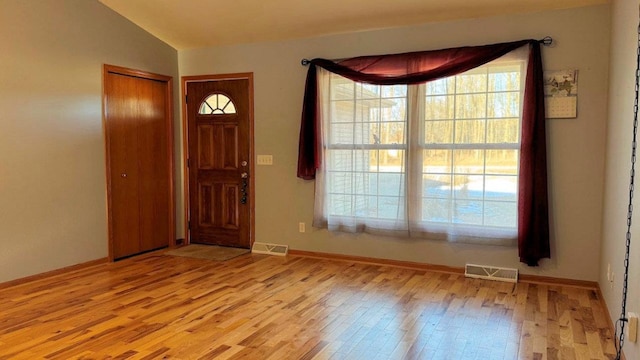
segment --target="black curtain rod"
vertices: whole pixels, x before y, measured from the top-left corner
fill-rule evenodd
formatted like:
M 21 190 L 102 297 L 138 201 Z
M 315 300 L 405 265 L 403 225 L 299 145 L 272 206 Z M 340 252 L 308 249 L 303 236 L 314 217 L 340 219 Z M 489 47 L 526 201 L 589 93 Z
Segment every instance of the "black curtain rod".
M 537 41 L 545 46 L 549 46 L 552 45 L 553 41 L 553 38 L 549 36 L 547 36 L 542 39 L 541 39 Z M 308 66 L 309 65 L 311 61 L 308 59 L 305 58 L 301 60 L 301 65 L 306 66 Z

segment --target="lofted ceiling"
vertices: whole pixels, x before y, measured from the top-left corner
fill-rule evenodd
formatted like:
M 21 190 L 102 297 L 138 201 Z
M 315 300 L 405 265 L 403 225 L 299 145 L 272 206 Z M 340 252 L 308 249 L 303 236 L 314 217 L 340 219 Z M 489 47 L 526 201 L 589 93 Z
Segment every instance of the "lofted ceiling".
M 609 3 L 611 0 L 98 0 L 104 4 L 178 50 L 212 46 L 303 38 L 331 34 L 403 26 L 414 24 L 519 13 L 525 13 Z

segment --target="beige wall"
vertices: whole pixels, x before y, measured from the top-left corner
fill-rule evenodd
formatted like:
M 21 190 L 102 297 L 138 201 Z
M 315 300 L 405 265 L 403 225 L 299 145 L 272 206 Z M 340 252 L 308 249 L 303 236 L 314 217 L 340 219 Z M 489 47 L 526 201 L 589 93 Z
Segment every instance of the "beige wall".
M 605 5 L 569 10 L 441 23 L 395 29 L 345 34 L 301 40 L 188 50 L 179 52 L 180 76 L 240 72 L 255 72 L 255 136 L 256 154 L 273 154 L 274 166 L 258 166 L 254 172 L 256 179 L 256 241 L 287 244 L 296 249 L 460 266 L 468 262 L 520 268 L 523 273 L 596 281 L 598 277 L 602 209 L 609 36 L 609 6 Z M 340 58 L 360 55 L 390 53 L 490 43 L 528 38 L 541 38 L 547 35 L 553 36 L 556 46 L 544 49 L 545 68 L 552 70 L 579 68 L 579 119 L 548 120 L 550 189 L 552 221 L 552 259 L 543 261 L 541 267 L 534 269 L 519 264 L 516 249 L 507 247 L 473 246 L 424 240 L 387 238 L 364 235 L 331 234 L 325 230 L 311 229 L 314 182 L 296 179 L 297 146 L 301 105 L 306 69 L 300 65 L 300 59 L 313 57 Z M 310 232 L 298 233 L 298 222 L 305 222 Z
M 0 233 L 0 282 L 35 274 L 107 256 L 107 235 L 105 189 L 105 161 L 101 106 L 102 82 L 102 64 L 106 63 L 170 75 L 179 83 L 177 76 L 177 52 L 96 1 L 74 0 L 2 0 L 0 7 L 0 40 L 2 54 L 0 58 Z
M 338 35 L 300 40 L 181 51 L 179 55 L 181 75 L 253 71 L 255 75 L 256 154 L 274 154 L 274 165 L 256 167 L 256 241 L 290 244 L 293 249 L 328 252 L 460 266 L 467 262 L 519 267 L 523 272 L 568 278 L 594 280 L 598 278 L 601 225 L 606 105 L 609 29 L 609 6 L 599 6 L 579 9 L 461 21 Z M 519 264 L 515 248 L 473 246 L 421 240 L 404 240 L 363 235 L 334 234 L 311 228 L 313 183 L 295 178 L 300 109 L 306 69 L 298 64 L 302 57 L 335 58 L 498 42 L 552 35 L 557 45 L 543 49 L 546 69 L 578 68 L 580 72 L 579 119 L 549 121 L 549 167 L 552 202 L 552 257 L 535 270 Z M 4 44 L 0 63 L 0 229 L 4 235 L 0 242 L 0 282 L 107 256 L 103 134 L 101 118 L 101 67 L 104 62 L 174 76 L 178 88 L 176 51 L 95 1 L 69 0 L 3 0 L 0 16 L 0 43 Z M 177 237 L 182 237 L 181 155 L 176 157 Z M 298 222 L 306 222 L 308 233 L 298 233 Z M 176 126 L 176 150 L 179 155 L 181 133 Z
M 633 112 L 635 89 L 636 56 L 638 36 L 638 10 L 639 2 L 635 0 L 614 0 L 612 6 L 609 99 L 609 117 L 607 133 L 605 191 L 603 219 L 603 230 L 599 282 L 612 319 L 619 319 L 621 312 L 623 265 L 625 250 L 625 239 L 630 167 L 631 145 L 633 129 Z M 640 223 L 638 219 L 640 215 L 640 209 L 637 205 L 638 192 L 636 193 L 634 222 L 632 228 L 632 242 L 630 260 L 629 290 L 627 308 L 628 312 L 640 312 Z M 636 344 L 626 341 L 624 351 L 627 359 L 640 359 L 640 347 Z M 614 283 L 607 282 L 607 268 L 610 263 L 614 276 Z M 637 175 L 635 181 L 635 190 L 640 189 Z M 640 170 L 640 162 L 636 166 L 636 175 Z

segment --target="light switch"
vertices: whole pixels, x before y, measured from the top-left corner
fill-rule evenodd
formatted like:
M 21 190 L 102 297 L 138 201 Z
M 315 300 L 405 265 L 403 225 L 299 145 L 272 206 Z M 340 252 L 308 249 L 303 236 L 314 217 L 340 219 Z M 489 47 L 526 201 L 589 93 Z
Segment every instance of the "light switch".
M 257 165 L 273 165 L 273 156 L 271 155 L 257 155 Z

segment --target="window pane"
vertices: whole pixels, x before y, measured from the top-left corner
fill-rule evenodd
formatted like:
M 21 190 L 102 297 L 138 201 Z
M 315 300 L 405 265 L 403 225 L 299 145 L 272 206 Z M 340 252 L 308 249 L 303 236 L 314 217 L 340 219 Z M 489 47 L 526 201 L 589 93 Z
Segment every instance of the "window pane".
M 507 92 L 503 93 L 488 93 L 488 104 L 487 109 L 488 113 L 488 117 L 493 118 L 520 117 L 520 109 L 519 104 L 520 96 L 520 92 Z
M 209 95 L 201 104 L 199 108 L 199 114 L 206 115 L 210 115 L 235 114 L 236 112 L 235 106 L 230 98 L 223 94 L 219 93 L 214 93 L 216 94 Z
M 394 218 L 399 214 L 404 217 L 405 206 L 404 199 L 404 174 L 397 174 L 389 173 L 385 174 L 377 173 L 360 172 L 356 173 L 347 173 L 331 172 L 330 175 L 330 191 L 332 204 L 340 208 L 333 212 L 343 214 L 346 209 L 350 209 L 349 202 L 353 201 L 357 214 L 375 217 Z
M 391 149 L 387 150 L 380 150 L 379 153 L 380 158 L 378 171 L 383 172 L 391 172 L 400 173 L 404 171 L 404 162 L 405 150 L 400 150 Z
M 331 205 L 329 207 L 329 215 L 342 216 L 349 216 L 352 212 L 352 200 L 351 202 L 352 197 L 351 195 L 333 194 L 329 194 L 328 200 Z
M 234 114 L 236 113 L 236 109 L 235 106 L 231 100 L 229 98 L 229 100 L 226 105 L 223 106 L 222 111 L 226 114 Z
M 451 182 L 452 176 L 448 174 L 442 174 L 438 175 L 423 175 L 423 197 L 436 198 L 440 198 L 447 199 L 451 197 L 451 190 L 452 192 Z
M 375 99 L 380 97 L 380 86 L 376 85 L 367 84 L 359 83 L 355 83 L 355 91 L 357 99 Z
M 353 171 L 353 159 L 352 150 L 330 150 L 326 153 L 329 160 L 329 167 L 330 171 Z
M 354 162 L 353 166 L 352 171 L 365 172 L 374 171 L 378 171 L 378 150 L 353 150 L 354 158 Z
M 483 221 L 483 205 L 482 201 L 477 201 L 455 200 L 453 207 L 453 222 L 459 224 L 482 225 Z
M 520 130 L 518 118 L 509 118 L 511 119 L 487 120 L 487 143 L 519 143 Z
M 404 198 L 385 196 L 369 196 L 355 195 L 353 204 L 354 210 L 354 215 L 358 217 L 390 219 L 404 218 L 405 212 Z
M 468 200 L 472 199 L 483 200 L 484 184 L 484 176 L 480 175 L 455 175 L 454 178 L 454 195 L 453 193 L 455 199 L 464 199 Z
M 448 77 L 450 78 L 445 78 L 433 81 L 426 83 L 426 96 L 433 95 L 443 95 L 455 92 L 454 91 L 455 81 L 455 77 Z
M 355 122 L 376 122 L 380 120 L 380 100 L 360 100 L 356 101 L 355 110 Z
M 405 210 L 404 197 L 390 196 L 378 196 L 377 216 L 378 218 L 389 219 L 404 218 Z
M 405 181 L 404 174 L 388 173 L 380 173 L 374 178 L 372 182 L 376 185 L 376 190 L 379 195 L 398 196 L 404 194 L 405 185 Z
M 366 172 L 355 172 L 351 174 L 353 181 L 353 194 L 375 195 L 376 191 L 376 188 L 372 186 L 371 180 L 372 181 L 375 174 L 370 173 Z
M 454 118 L 454 112 L 455 96 L 428 96 L 425 100 L 425 120 L 448 120 Z
M 485 191 L 485 199 L 488 200 L 513 201 L 513 202 L 517 201 L 517 193 L 518 185 L 517 176 L 486 176 L 485 179 L 486 186 Z
M 498 202 L 486 201 L 484 212 L 485 224 L 491 226 L 514 228 L 517 226 L 517 203 L 513 202 Z
M 355 123 L 338 123 L 331 126 L 330 139 L 330 144 L 351 144 L 355 142 L 357 138 L 361 137 L 362 134 L 356 135 Z M 361 133 L 361 125 L 358 127 Z
M 456 110 L 455 114 L 457 119 L 477 119 L 486 117 L 487 109 L 487 94 L 473 94 L 471 95 L 462 95 L 456 96 Z
M 368 196 L 356 195 L 354 198 L 354 204 L 355 216 L 362 217 L 377 217 L 377 213 L 376 209 L 377 205 L 377 197 L 373 196 Z
M 354 90 L 355 86 L 353 81 L 338 75 L 332 74 L 331 79 L 330 98 L 331 100 L 348 99 L 353 100 L 355 95 Z
M 332 123 L 341 122 L 353 122 L 355 118 L 355 109 L 353 101 L 332 101 L 330 105 L 330 109 L 331 113 L 330 116 L 330 120 Z
M 433 199 L 425 198 L 422 202 L 422 219 L 423 221 L 444 223 L 448 223 L 450 215 L 450 204 L 449 200 L 441 199 Z
M 390 86 L 381 86 L 382 97 L 402 97 L 402 98 L 406 97 L 407 93 L 407 86 L 405 85 L 392 85 Z
M 486 153 L 486 170 L 485 170 L 487 174 L 509 174 L 516 175 L 518 168 L 518 150 L 487 150 Z
M 381 108 L 381 116 L 380 121 L 404 121 L 406 118 L 406 99 L 394 98 L 392 99 L 382 99 L 379 105 Z
M 471 74 L 467 73 L 456 77 L 456 93 L 471 93 L 486 92 L 487 88 L 487 76 L 484 70 L 482 73 L 475 74 Z
M 520 89 L 520 74 L 519 67 L 517 65 L 518 71 L 510 71 L 514 67 L 510 67 L 511 69 L 506 69 L 499 67 L 494 68 L 490 68 L 488 82 L 489 80 L 489 86 L 488 91 L 494 92 L 497 91 L 509 91 L 516 90 L 516 91 Z M 499 72 L 504 70 L 509 72 Z
M 380 122 L 379 132 L 380 136 L 375 143 L 386 144 L 401 144 L 405 143 L 405 122 Z
M 453 150 L 453 158 L 454 172 L 458 174 L 475 174 L 484 172 L 484 150 Z
M 432 150 L 423 150 L 423 173 L 450 173 L 452 165 L 452 155 L 453 155 L 451 150 Z
M 453 121 L 449 120 L 443 121 L 425 121 L 425 144 L 448 144 L 452 143 L 453 139 Z
M 455 143 L 460 144 L 481 143 L 485 142 L 485 120 L 459 120 L 455 122 Z
M 329 174 L 330 192 L 334 194 L 352 194 L 354 190 L 353 187 L 353 177 L 351 173 L 343 172 L 330 172 Z
M 330 184 L 329 192 L 335 194 L 342 194 L 351 195 L 359 193 L 364 193 L 368 188 L 368 178 L 366 173 L 338 172 L 329 172 L 329 186 Z

